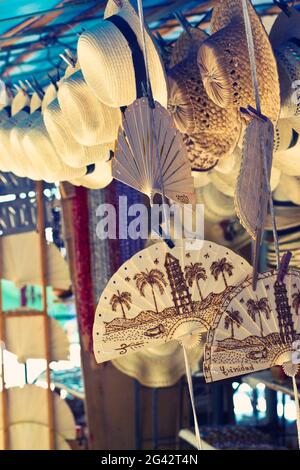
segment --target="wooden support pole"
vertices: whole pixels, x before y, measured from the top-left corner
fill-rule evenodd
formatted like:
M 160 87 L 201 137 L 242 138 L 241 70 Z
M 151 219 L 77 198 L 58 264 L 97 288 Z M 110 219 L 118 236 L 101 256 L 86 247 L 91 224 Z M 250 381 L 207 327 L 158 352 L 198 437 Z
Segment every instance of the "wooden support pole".
M 53 398 L 51 389 L 50 352 L 50 328 L 47 305 L 47 268 L 45 238 L 44 206 L 43 203 L 43 181 L 36 182 L 37 206 L 37 220 L 39 239 L 39 244 L 41 264 L 40 268 L 41 276 L 42 298 L 44 325 L 45 356 L 46 360 L 46 370 L 47 392 L 48 421 L 49 431 L 49 450 L 55 450 L 54 423 L 54 419 Z

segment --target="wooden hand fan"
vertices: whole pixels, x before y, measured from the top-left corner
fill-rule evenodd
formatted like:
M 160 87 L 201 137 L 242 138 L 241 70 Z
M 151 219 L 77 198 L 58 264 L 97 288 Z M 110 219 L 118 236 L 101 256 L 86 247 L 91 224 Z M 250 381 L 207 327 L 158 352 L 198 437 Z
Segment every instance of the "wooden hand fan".
M 44 341 L 44 319 L 42 315 L 30 315 L 30 310 L 27 315 L 14 315 L 6 314 L 4 322 L 5 332 L 5 346 L 7 350 L 17 355 L 19 362 L 25 362 L 29 359 L 41 359 L 46 357 L 46 353 Z M 66 334 L 58 322 L 54 318 L 49 318 L 50 336 L 50 361 L 68 360 L 69 356 L 69 342 Z
M 194 202 L 194 192 L 193 179 L 191 175 L 191 169 L 186 150 L 180 133 L 176 128 L 172 117 L 166 109 L 156 102 L 151 108 L 148 98 L 140 98 L 127 108 L 123 116 L 122 126 L 119 130 L 118 138 L 113 166 L 113 177 L 145 194 L 152 200 L 155 193 L 160 193 L 172 200 L 182 204 Z
M 298 371 L 299 365 L 293 363 L 293 352 L 295 345 L 295 341 L 300 339 L 300 318 L 299 314 L 300 300 L 300 271 L 290 269 L 285 276 L 283 282 L 278 282 L 278 271 L 271 271 L 258 275 L 257 290 L 253 292 L 250 278 L 242 282 L 229 292 L 223 299 L 213 325 L 208 334 L 205 352 L 204 370 L 206 381 L 210 382 L 228 378 L 269 368 L 276 365 L 282 365 L 286 374 L 293 377 L 296 405 L 298 397 L 295 376 Z M 300 445 L 300 415 L 297 411 L 297 421 Z
M 205 332 L 212 323 L 224 294 L 231 290 L 236 283 L 244 279 L 250 273 L 251 267 L 245 260 L 228 249 L 211 242 L 196 240 L 176 240 L 176 246 L 171 249 L 163 242 L 159 242 L 137 253 L 114 274 L 102 294 L 96 311 L 93 331 L 94 351 L 97 362 L 102 362 L 158 344 L 162 344 L 174 339 L 179 339 L 192 332 Z

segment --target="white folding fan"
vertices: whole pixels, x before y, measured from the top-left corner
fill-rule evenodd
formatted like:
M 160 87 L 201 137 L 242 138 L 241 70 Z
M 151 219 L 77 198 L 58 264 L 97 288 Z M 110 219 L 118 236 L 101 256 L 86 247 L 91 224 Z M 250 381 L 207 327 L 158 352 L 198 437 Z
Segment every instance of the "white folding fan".
M 292 377 L 293 381 L 297 411 L 297 424 L 300 444 L 300 419 L 297 388 L 295 376 L 299 369 L 299 361 L 295 361 L 295 349 L 300 338 L 300 271 L 291 269 L 286 274 L 282 282 L 278 280 L 278 271 L 271 271 L 258 275 L 256 291 L 252 291 L 251 278 L 242 282 L 229 292 L 223 299 L 216 316 L 212 327 L 207 336 L 207 342 L 205 350 L 204 372 L 207 383 L 269 368 L 276 365 L 281 365 L 287 375 Z
M 217 311 L 219 303 L 225 293 L 250 273 L 251 267 L 245 260 L 228 249 L 211 242 L 196 240 L 177 240 L 174 248 L 169 248 L 165 242 L 159 242 L 137 253 L 128 261 L 124 263 L 112 277 L 102 294 L 96 311 L 93 331 L 94 351 L 97 362 L 102 362 L 158 344 L 162 344 L 174 339 L 178 339 L 192 332 L 205 332 L 212 322 Z
M 15 354 L 20 362 L 25 362 L 29 359 L 41 359 L 46 357 L 45 343 L 44 338 L 44 319 L 42 315 L 30 315 L 30 310 L 27 315 L 20 316 L 7 314 L 4 321 L 5 335 L 5 346 L 7 350 Z M 69 342 L 66 333 L 55 318 L 49 318 L 50 338 L 50 361 L 68 360 L 69 355 Z
M 33 231 L 24 233 L 5 236 L 1 238 L 2 250 L 3 255 L 2 264 L 2 278 L 13 281 L 17 287 L 21 287 L 27 284 L 37 285 L 41 285 L 41 277 L 40 268 L 41 264 L 39 246 L 39 234 Z M 67 289 L 70 287 L 71 283 L 69 272 L 68 265 L 61 255 L 57 247 L 53 244 L 46 244 L 46 258 L 47 274 L 46 283 L 56 288 Z
M 123 116 L 122 127 L 119 131 L 115 154 L 113 161 L 113 177 L 145 194 L 152 200 L 155 193 L 165 194 L 166 197 L 181 204 L 194 202 L 194 192 L 193 179 L 191 175 L 191 169 L 186 150 L 180 133 L 176 128 L 172 117 L 166 109 L 156 102 L 151 107 L 148 98 L 140 98 L 127 108 Z

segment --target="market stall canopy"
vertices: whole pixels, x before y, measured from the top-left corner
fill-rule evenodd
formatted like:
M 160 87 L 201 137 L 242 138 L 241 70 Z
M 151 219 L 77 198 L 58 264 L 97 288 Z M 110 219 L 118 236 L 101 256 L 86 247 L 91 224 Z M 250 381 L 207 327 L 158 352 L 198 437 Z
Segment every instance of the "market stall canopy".
M 59 56 L 67 48 L 74 52 L 78 39 L 78 34 L 96 24 L 99 19 L 103 17 L 106 1 L 86 0 L 39 0 L 35 1 L 21 0 L 3 0 L 1 4 L 0 19 L 0 76 L 11 79 L 13 83 L 26 79 L 33 74 L 38 81 L 46 80 L 48 72 L 56 68 L 65 68 L 65 64 Z M 174 12 L 181 11 L 193 25 L 201 24 L 202 29 L 208 28 L 212 9 L 217 0 L 195 0 L 191 1 L 181 0 L 144 0 L 143 4 L 146 19 L 154 33 L 159 32 L 161 36 L 170 41 L 176 39 L 182 30 L 174 16 Z M 272 18 L 280 11 L 273 1 L 254 0 L 253 3 L 259 14 L 265 18 L 267 29 L 272 23 Z M 295 5 L 300 5 L 300 1 L 294 1 Z

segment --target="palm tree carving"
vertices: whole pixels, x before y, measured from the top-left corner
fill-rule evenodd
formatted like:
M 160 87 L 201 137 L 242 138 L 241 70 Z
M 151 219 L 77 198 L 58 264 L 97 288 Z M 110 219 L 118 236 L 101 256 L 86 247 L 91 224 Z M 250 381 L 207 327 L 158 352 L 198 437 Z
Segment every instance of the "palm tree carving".
M 249 299 L 246 304 L 247 308 L 247 313 L 251 316 L 252 320 L 256 322 L 256 317 L 258 314 L 260 325 L 260 333 L 262 338 L 263 336 L 263 329 L 262 318 L 262 314 L 265 314 L 267 321 L 270 317 L 270 308 L 268 302 L 268 298 L 264 297 L 258 300 Z
M 200 287 L 199 282 L 200 280 L 204 280 L 204 282 L 207 278 L 206 270 L 202 265 L 202 263 L 192 263 L 191 264 L 186 266 L 184 272 L 185 270 L 185 278 L 190 288 L 191 287 L 192 287 L 194 282 L 196 282 L 197 287 L 201 300 L 203 300 L 203 296 Z
M 298 290 L 298 292 L 293 294 L 292 297 L 292 306 L 295 310 L 297 316 L 299 315 L 300 301 L 300 290 Z
M 126 319 L 125 308 L 130 311 L 132 301 L 131 294 L 128 292 L 120 292 L 118 289 L 117 294 L 112 295 L 110 302 L 113 311 L 117 311 L 118 306 L 122 307 L 121 308 L 122 314 L 124 319 Z
M 238 329 L 239 328 L 243 322 L 243 319 L 240 314 L 239 311 L 231 309 L 226 311 L 226 315 L 224 323 L 225 330 L 231 328 L 231 337 L 233 340 L 234 336 L 234 325 L 236 325 Z
M 156 269 L 151 269 L 150 272 L 147 268 L 144 272 L 140 272 L 134 276 L 134 280 L 136 281 L 136 285 L 141 295 L 145 298 L 145 291 L 146 287 L 150 287 L 152 292 L 153 299 L 156 311 L 158 314 L 158 308 L 154 288 L 156 287 L 159 291 L 161 295 L 164 293 L 164 289 L 167 285 L 164 274 L 160 270 Z
M 225 275 L 225 272 L 229 277 L 233 275 L 233 266 L 224 256 L 224 258 L 217 260 L 219 261 L 214 261 L 211 266 L 211 273 L 214 277 L 217 282 L 218 279 L 220 274 L 222 275 L 225 285 L 226 289 L 228 286 Z

